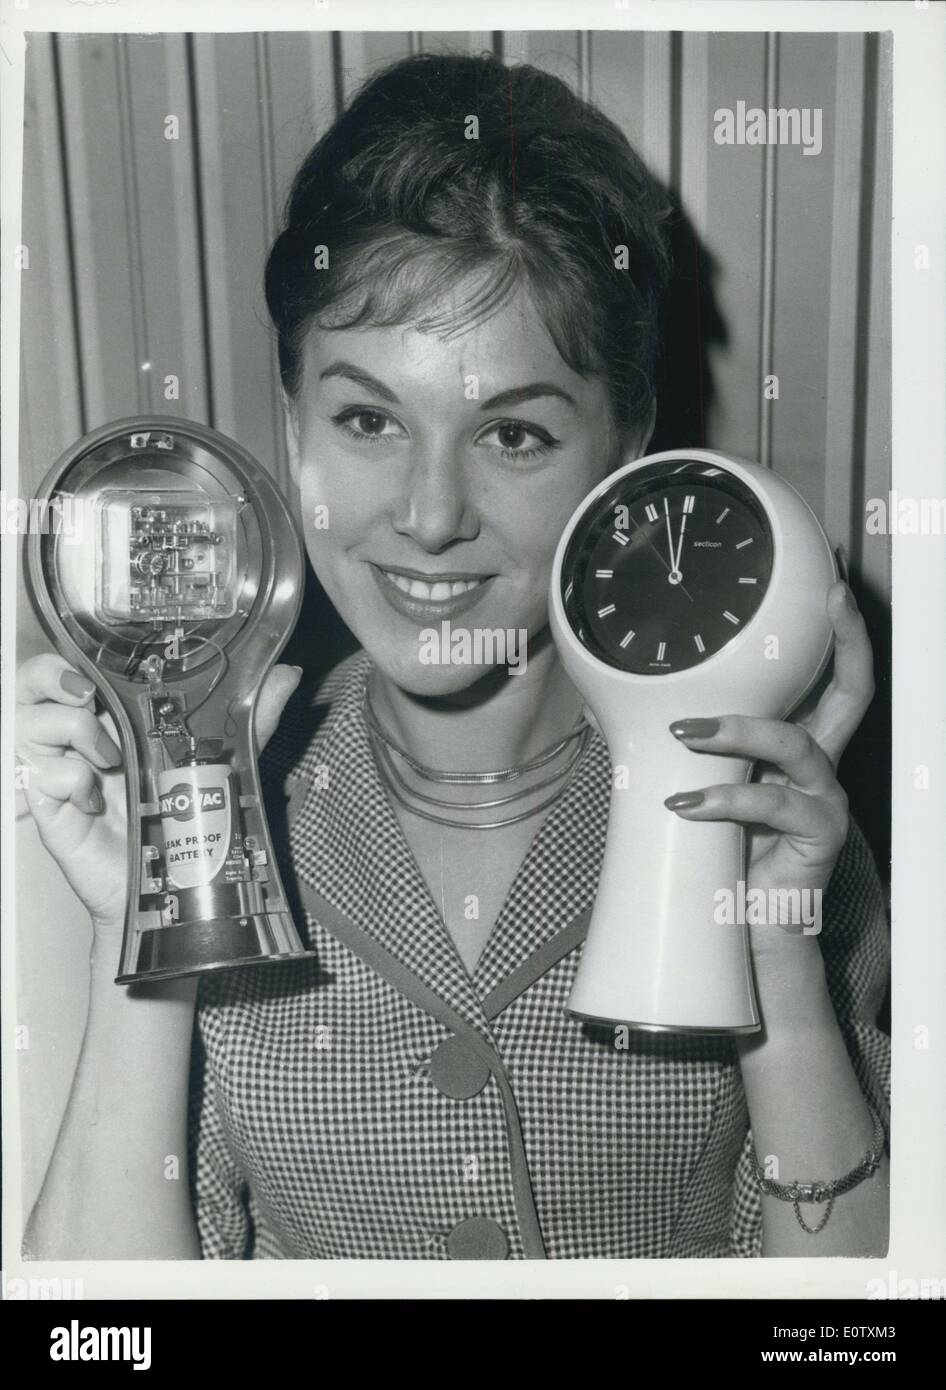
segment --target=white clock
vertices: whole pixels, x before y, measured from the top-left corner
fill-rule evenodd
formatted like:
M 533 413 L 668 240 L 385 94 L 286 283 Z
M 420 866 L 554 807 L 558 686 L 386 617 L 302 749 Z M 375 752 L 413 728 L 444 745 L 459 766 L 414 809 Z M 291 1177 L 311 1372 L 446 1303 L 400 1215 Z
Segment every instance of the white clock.
M 746 926 L 718 924 L 720 891 L 736 892 L 744 874 L 743 831 L 731 822 L 686 822 L 665 807 L 665 797 L 700 786 L 748 780 L 753 766 L 745 760 L 695 753 L 673 737 L 668 726 L 678 719 L 733 713 L 784 719 L 816 683 L 832 652 L 833 633 L 826 611 L 826 593 L 838 576 L 832 548 L 814 513 L 793 487 L 769 469 L 720 453 L 698 449 L 654 454 L 627 465 L 605 479 L 577 508 L 558 543 L 549 598 L 551 630 L 565 668 L 607 742 L 614 772 L 607 842 L 595 907 L 568 1010 L 576 1015 L 654 1030 L 744 1034 L 760 1028 Z

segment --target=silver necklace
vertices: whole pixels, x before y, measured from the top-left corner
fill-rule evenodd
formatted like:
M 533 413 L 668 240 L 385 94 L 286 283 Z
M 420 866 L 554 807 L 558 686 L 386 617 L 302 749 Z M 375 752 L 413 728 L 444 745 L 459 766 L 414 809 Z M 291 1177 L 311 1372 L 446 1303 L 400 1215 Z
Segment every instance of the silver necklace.
M 417 760 L 392 738 L 382 727 L 373 708 L 366 683 L 364 690 L 364 707 L 366 722 L 372 733 L 391 751 L 398 754 L 422 779 L 446 785 L 488 785 L 516 779 L 550 762 L 573 741 L 586 738 L 589 727 L 580 716 L 572 731 L 556 743 L 526 762 L 507 768 L 484 772 L 462 772 L 433 769 Z
M 411 813 L 432 822 L 461 829 L 495 829 L 519 823 L 548 807 L 561 796 L 587 744 L 592 729 L 581 719 L 571 732 L 551 747 L 526 762 L 512 767 L 481 773 L 446 772 L 428 767 L 412 757 L 383 730 L 371 705 L 366 683 L 364 697 L 365 717 L 378 770 L 395 800 Z M 398 754 L 423 780 L 443 785 L 478 785 L 487 786 L 518 780 L 526 774 L 546 765 L 574 742 L 576 746 L 563 767 L 549 777 L 502 797 L 459 806 L 454 802 L 409 788 L 395 764 L 391 753 Z M 560 784 L 552 794 L 527 810 L 486 822 L 469 821 L 457 815 L 457 811 L 474 812 L 504 806 L 533 794 L 556 783 Z M 415 803 L 421 802 L 438 810 L 425 809 Z

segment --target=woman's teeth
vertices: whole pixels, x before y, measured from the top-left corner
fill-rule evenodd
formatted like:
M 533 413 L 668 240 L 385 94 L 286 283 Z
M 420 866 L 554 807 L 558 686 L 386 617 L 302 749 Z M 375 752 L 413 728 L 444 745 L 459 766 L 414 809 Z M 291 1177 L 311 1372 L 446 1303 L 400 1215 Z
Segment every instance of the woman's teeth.
M 480 579 L 452 581 L 439 581 L 431 583 L 388 571 L 382 571 L 388 579 L 407 595 L 416 599 L 431 602 L 444 601 L 458 595 L 469 591 L 484 582 Z

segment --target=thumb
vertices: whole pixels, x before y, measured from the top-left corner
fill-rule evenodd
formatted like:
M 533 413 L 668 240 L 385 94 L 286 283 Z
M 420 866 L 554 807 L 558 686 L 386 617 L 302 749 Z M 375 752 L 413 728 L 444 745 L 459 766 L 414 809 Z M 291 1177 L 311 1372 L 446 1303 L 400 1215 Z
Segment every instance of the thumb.
M 276 665 L 268 674 L 260 690 L 255 717 L 255 730 L 259 752 L 263 750 L 275 731 L 287 702 L 298 686 L 302 675 L 302 667 L 290 665 Z

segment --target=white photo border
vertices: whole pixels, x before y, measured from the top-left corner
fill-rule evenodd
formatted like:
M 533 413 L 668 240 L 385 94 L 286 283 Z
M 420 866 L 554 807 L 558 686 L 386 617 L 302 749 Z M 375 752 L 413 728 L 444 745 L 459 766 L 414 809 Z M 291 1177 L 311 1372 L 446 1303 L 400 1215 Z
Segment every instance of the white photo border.
M 653 1299 L 865 1298 L 878 1279 L 894 1294 L 904 1280 L 940 1279 L 946 1275 L 946 936 L 943 908 L 946 898 L 946 542 L 940 538 L 893 535 L 892 541 L 893 627 L 892 901 L 892 1034 L 893 1072 L 890 1246 L 884 1259 L 766 1258 L 759 1260 L 640 1259 L 489 1262 L 346 1261 L 24 1261 L 19 1250 L 23 1225 L 16 1028 L 15 874 L 2 876 L 3 1074 L 3 1296 L 15 1280 L 71 1280 L 86 1299 L 357 1298 Z M 943 235 L 946 224 L 946 5 L 940 0 L 762 0 L 653 0 L 585 0 L 580 15 L 582 29 L 893 33 L 892 407 L 892 489 L 902 496 L 939 497 L 946 493 L 946 356 L 942 328 L 946 318 Z M 0 70 L 2 131 L 0 389 L 7 405 L 0 428 L 3 489 L 17 496 L 20 280 L 14 252 L 20 241 L 25 32 L 216 32 L 260 30 L 260 7 L 251 0 L 0 0 Z M 574 0 L 402 0 L 398 6 L 367 0 L 274 0 L 265 8 L 266 30 L 488 30 L 576 28 Z M 16 544 L 2 545 L 3 707 L 12 710 L 15 649 Z M 0 840 L 5 852 L 14 840 L 13 719 L 4 716 L 0 730 Z M 915 790 L 913 772 L 920 763 L 930 768 L 929 790 Z M 929 268 L 914 267 L 916 246 L 930 247 Z M 929 1029 L 929 1047 L 915 1046 L 915 1029 Z

